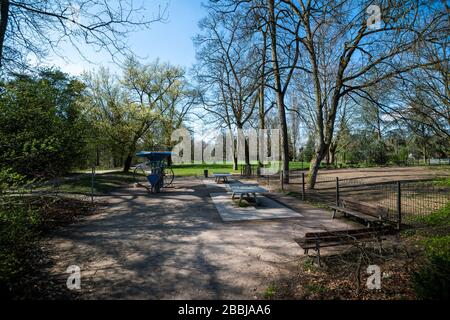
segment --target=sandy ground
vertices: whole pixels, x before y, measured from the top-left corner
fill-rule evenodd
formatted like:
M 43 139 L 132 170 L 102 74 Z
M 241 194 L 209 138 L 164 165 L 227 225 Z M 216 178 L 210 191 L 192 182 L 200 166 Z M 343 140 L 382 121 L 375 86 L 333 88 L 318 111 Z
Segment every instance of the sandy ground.
M 201 180 L 193 178 L 177 179 L 176 187 L 158 195 L 150 195 L 139 189 L 129 188 L 120 190 L 102 199 L 108 204 L 101 213 L 58 231 L 47 243 L 54 263 L 49 272 L 59 280 L 62 287 L 68 276 L 65 272 L 70 265 L 78 265 L 82 271 L 80 298 L 85 299 L 259 299 L 272 282 L 285 275 L 297 265 L 298 259 L 303 253 L 293 239 L 312 231 L 350 228 L 346 222 L 332 219 L 329 212 L 302 204 L 294 199 L 276 197 L 304 216 L 298 219 L 223 223 L 209 195 L 221 190 L 204 186 Z
M 318 181 L 325 180 L 331 180 L 338 177 L 342 180 L 349 179 L 364 179 L 364 181 L 373 183 L 393 181 L 422 180 L 433 179 L 439 177 L 450 177 L 450 171 L 449 167 L 441 166 L 443 167 L 436 166 L 438 167 L 401 167 L 379 168 L 353 169 L 325 170 L 319 170 L 319 177 Z M 298 179 L 294 174 L 294 179 Z

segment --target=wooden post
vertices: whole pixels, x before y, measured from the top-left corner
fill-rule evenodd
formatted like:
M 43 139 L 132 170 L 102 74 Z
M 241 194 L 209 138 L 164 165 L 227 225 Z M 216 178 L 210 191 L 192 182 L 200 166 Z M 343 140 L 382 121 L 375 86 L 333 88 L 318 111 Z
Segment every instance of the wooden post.
M 96 167 L 94 166 L 92 167 L 91 182 L 91 199 L 93 205 L 94 203 L 94 193 L 95 181 Z
M 339 181 L 339 177 L 336 177 L 336 206 L 339 207 L 340 205 L 340 198 Z
M 397 184 L 397 211 L 398 215 L 397 228 L 399 230 L 401 230 L 402 218 L 402 205 L 401 201 L 402 191 L 401 184 L 400 180 Z
M 305 185 L 305 174 L 303 171 L 302 176 L 302 200 L 305 201 L 305 188 L 306 190 Z

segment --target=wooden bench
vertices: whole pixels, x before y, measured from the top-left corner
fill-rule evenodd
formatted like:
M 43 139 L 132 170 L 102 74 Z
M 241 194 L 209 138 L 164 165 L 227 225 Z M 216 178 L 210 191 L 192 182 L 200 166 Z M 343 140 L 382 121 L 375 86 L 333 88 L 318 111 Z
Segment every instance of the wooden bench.
M 347 200 L 340 200 L 340 206 L 333 206 L 329 207 L 333 210 L 333 214 L 332 218 L 335 219 L 337 212 L 343 213 L 345 217 L 350 216 L 354 217 L 357 220 L 367 225 L 367 227 L 379 226 L 386 222 L 388 217 L 388 213 L 385 208 L 380 207 L 376 207 L 365 205 L 361 203 Z
M 386 235 L 392 232 L 390 228 L 382 227 L 372 227 L 374 228 L 369 228 L 350 230 L 341 230 L 325 232 L 311 233 L 307 233 L 304 238 L 293 239 L 304 251 L 307 256 L 310 250 L 315 250 L 317 253 L 317 262 L 319 266 L 321 265 L 320 256 L 320 249 L 326 247 L 333 247 L 349 245 L 354 245 L 359 243 L 372 242 L 379 242 L 380 253 L 382 249 L 382 242 L 385 238 Z

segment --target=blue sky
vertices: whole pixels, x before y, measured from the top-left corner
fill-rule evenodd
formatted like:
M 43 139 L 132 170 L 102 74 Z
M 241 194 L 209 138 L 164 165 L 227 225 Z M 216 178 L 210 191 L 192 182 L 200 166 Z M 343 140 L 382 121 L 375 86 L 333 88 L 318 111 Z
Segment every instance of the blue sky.
M 164 5 L 168 3 L 168 21 L 165 23 L 154 23 L 151 28 L 130 34 L 128 42 L 131 49 L 136 55 L 148 61 L 154 60 L 158 58 L 164 62 L 168 62 L 188 68 L 195 62 L 195 50 L 192 41 L 193 36 L 199 31 L 198 24 L 199 20 L 205 16 L 205 10 L 201 6 L 201 0 L 172 0 L 168 1 L 160 0 L 145 0 L 146 9 L 149 13 L 156 12 L 158 4 Z M 77 51 L 69 45 L 63 45 L 60 50 L 61 55 L 65 57 L 64 59 L 53 54 L 48 61 L 47 65 L 55 65 L 59 67 L 64 71 L 76 75 L 80 75 L 83 71 L 95 69 L 101 65 L 106 66 L 114 71 L 118 71 L 118 67 L 111 63 L 111 58 L 109 54 L 104 52 L 98 53 L 88 46 L 80 45 L 83 51 L 93 63 L 87 62 L 79 57 Z

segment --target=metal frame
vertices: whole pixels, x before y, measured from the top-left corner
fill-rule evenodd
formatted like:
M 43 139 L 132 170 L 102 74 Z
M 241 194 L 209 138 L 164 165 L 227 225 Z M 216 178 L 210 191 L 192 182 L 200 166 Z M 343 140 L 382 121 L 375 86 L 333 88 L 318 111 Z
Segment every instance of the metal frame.
M 169 187 L 173 183 L 174 177 L 174 173 L 170 165 L 170 157 L 176 154 L 169 152 L 139 152 L 136 156 L 141 158 L 145 158 L 147 161 L 136 166 L 134 173 L 136 182 L 137 185 L 145 188 L 153 193 L 159 193 L 161 189 Z M 141 175 L 143 173 L 146 175 L 148 181 L 148 185 L 140 182 L 137 178 L 138 174 Z M 171 178 L 169 182 L 165 181 L 165 177 L 170 176 Z M 166 173 L 170 170 L 171 174 L 169 175 Z M 140 169 L 142 173 L 137 173 Z M 168 163 L 166 166 L 166 160 Z

